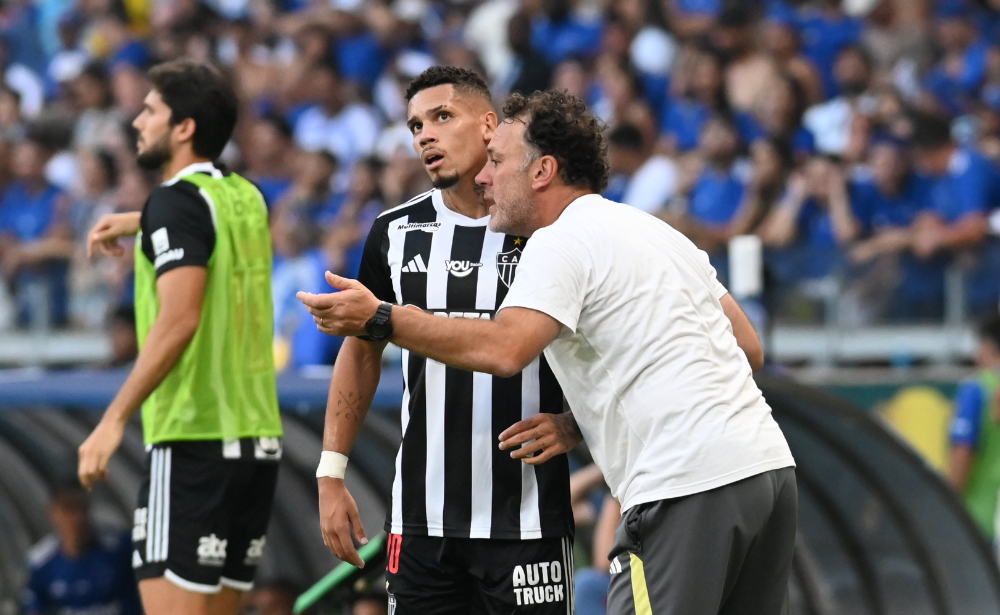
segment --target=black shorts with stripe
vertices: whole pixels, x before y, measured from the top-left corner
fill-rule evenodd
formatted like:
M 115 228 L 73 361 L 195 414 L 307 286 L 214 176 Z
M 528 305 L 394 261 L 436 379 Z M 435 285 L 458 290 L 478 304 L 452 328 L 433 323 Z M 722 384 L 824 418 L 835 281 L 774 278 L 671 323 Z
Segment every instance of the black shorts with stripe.
M 193 441 L 156 443 L 148 452 L 145 477 L 140 489 L 132 536 L 134 547 L 132 562 L 137 580 L 164 577 L 182 588 L 198 593 L 216 593 L 223 585 L 242 591 L 251 590 L 254 574 L 266 542 L 266 533 L 277 480 L 281 448 L 281 438 L 248 438 L 234 441 Z
M 386 576 L 390 615 L 467 615 L 471 613 L 490 615 L 521 613 L 536 615 L 570 615 L 574 613 L 573 568 L 573 539 L 569 537 L 522 540 L 449 538 L 390 534 L 387 547 L 388 557 Z

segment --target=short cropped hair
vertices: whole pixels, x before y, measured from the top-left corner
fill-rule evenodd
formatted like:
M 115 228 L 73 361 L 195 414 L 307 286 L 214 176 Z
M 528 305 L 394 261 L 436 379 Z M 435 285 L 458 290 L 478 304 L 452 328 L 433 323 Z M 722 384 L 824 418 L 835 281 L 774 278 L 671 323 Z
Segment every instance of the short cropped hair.
M 189 118 L 194 120 L 196 127 L 192 145 L 195 154 L 213 160 L 219 156 L 231 137 L 237 121 L 238 101 L 234 91 L 222 74 L 208 64 L 187 60 L 178 60 L 156 65 L 147 74 L 154 90 L 159 92 L 164 102 L 171 110 L 171 125 L 175 125 Z
M 912 144 L 916 149 L 927 150 L 937 150 L 952 142 L 950 119 L 940 114 L 917 111 L 912 111 L 910 117 L 913 129 L 912 136 Z
M 541 156 L 550 155 L 557 160 L 560 177 L 568 185 L 587 188 L 599 194 L 607 187 L 609 174 L 607 158 L 607 144 L 602 134 L 604 127 L 598 119 L 588 111 L 585 103 L 568 92 L 545 91 L 526 96 L 514 93 L 506 100 L 503 110 L 506 119 L 517 119 L 526 125 L 524 136 L 525 142 Z
M 408 102 L 420 91 L 441 85 L 453 85 L 455 89 L 480 96 L 492 105 L 492 98 L 489 88 L 481 76 L 470 70 L 452 66 L 434 66 L 427 69 L 411 81 L 404 96 Z

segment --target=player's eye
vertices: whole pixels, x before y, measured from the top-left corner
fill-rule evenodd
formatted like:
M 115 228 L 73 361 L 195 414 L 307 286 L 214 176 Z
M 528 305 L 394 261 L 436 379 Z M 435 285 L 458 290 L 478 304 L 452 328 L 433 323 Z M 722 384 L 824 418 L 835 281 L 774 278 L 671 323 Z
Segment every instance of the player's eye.
M 450 118 L 450 113 L 446 112 L 441 112 L 439 115 L 439 119 L 442 120 L 446 120 Z
M 414 124 L 410 126 L 410 130 L 412 134 L 416 134 L 421 128 L 421 124 Z

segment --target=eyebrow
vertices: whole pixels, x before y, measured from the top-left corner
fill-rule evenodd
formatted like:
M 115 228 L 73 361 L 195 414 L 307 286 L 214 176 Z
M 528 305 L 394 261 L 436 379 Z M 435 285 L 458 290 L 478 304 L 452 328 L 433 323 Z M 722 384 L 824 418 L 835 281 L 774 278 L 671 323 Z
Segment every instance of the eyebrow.
M 425 115 L 429 116 L 448 107 L 448 104 L 442 104 L 435 107 L 425 111 Z M 414 117 L 409 118 L 406 125 L 410 128 L 419 121 L 416 116 L 412 116 Z

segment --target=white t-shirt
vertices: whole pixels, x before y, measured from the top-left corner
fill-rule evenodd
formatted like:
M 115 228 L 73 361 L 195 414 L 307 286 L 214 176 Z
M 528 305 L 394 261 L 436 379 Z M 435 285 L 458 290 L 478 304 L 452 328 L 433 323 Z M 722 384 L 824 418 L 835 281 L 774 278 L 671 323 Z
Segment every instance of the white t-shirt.
M 543 351 L 562 388 L 593 456 L 613 493 L 625 510 L 637 504 L 703 492 L 767 471 L 795 465 L 789 448 L 753 378 L 750 364 L 738 345 L 719 301 L 726 293 L 705 253 L 665 222 L 631 207 L 588 194 L 570 204 L 555 223 L 534 233 L 526 246 L 502 309 L 517 306 L 544 312 L 563 324 L 562 334 Z

